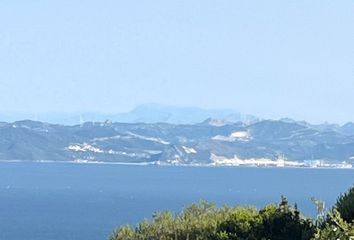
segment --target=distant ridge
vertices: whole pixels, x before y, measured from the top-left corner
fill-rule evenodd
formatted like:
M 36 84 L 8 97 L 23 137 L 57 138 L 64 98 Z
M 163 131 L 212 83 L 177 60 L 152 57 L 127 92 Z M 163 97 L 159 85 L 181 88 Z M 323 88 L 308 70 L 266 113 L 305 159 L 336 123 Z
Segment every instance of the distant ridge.
M 195 124 L 147 123 L 118 123 L 109 121 L 101 122 L 87 122 L 71 126 L 67 126 L 26 120 L 10 123 L 0 122 L 0 160 L 48 161 L 102 162 L 140 164 L 191 165 L 223 165 L 280 166 L 342 167 L 348 167 L 354 164 L 354 134 L 352 130 L 353 124 L 347 124 L 341 127 L 327 128 L 303 122 L 274 120 L 261 120 L 249 123 L 239 122 L 235 123 L 209 118 L 203 122 Z
M 211 110 L 194 107 L 180 107 L 157 104 L 143 104 L 126 113 L 110 114 L 92 112 L 74 113 L 44 113 L 40 114 L 20 113 L 10 113 L 0 114 L 0 121 L 12 122 L 25 119 L 36 121 L 48 122 L 53 124 L 74 125 L 84 122 L 103 122 L 107 120 L 114 122 L 135 123 L 141 122 L 148 123 L 157 123 L 161 122 L 175 124 L 194 124 L 199 123 L 208 118 L 218 119 L 230 122 L 251 122 L 258 119 L 254 116 L 240 113 L 234 110 L 225 110 L 221 109 Z

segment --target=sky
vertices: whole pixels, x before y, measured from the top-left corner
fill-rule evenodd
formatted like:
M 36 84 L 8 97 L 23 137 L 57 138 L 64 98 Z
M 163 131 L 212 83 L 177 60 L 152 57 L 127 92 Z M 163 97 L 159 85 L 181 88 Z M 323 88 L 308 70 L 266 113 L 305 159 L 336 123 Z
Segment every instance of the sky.
M 266 118 L 288 117 L 315 122 L 327 121 L 341 123 L 354 120 L 354 1 L 310 0 L 268 1 L 208 0 L 153 0 L 149 1 L 69 0 L 1 0 L 0 5 L 0 112 L 62 112 L 95 111 L 115 113 L 128 111 L 139 104 L 150 103 L 208 108 L 232 109 Z

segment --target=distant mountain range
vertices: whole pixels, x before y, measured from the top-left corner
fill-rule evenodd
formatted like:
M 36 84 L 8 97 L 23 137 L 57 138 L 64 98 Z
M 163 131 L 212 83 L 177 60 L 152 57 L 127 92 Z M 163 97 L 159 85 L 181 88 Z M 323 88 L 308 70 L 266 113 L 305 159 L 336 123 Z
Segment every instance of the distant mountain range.
M 145 106 L 125 115 L 120 115 L 119 119 L 129 120 L 133 122 L 147 122 L 141 123 L 87 122 L 71 126 L 59 125 L 27 120 L 10 123 L 0 122 L 0 160 L 35 160 L 90 162 L 104 162 L 146 164 L 203 165 L 250 165 L 305 166 L 324 166 L 350 164 L 354 161 L 354 123 L 349 123 L 342 126 L 329 124 L 313 125 L 306 122 L 297 122 L 290 119 L 274 120 L 258 120 L 251 116 L 244 116 L 231 112 L 210 112 L 210 114 L 225 114 L 223 119 L 210 118 L 199 123 L 189 124 L 184 123 L 197 121 L 201 116 L 205 116 L 209 113 L 199 109 L 190 109 L 184 120 L 182 118 L 185 111 L 168 115 L 164 108 L 160 111 L 161 115 L 145 114 L 149 107 Z M 155 112 L 158 107 L 154 106 L 150 112 Z M 184 124 L 173 124 L 167 122 L 180 122 Z M 163 121 L 166 123 L 147 123 Z
M 137 107 L 128 113 L 108 114 L 92 112 L 74 113 L 40 113 L 36 114 L 28 113 L 0 113 L 0 121 L 12 122 L 25 119 L 64 125 L 73 125 L 80 124 L 83 122 L 103 122 L 107 120 L 114 122 L 135 123 L 143 122 L 144 123 L 159 123 L 184 124 L 194 124 L 199 123 L 208 118 L 220 119 L 229 122 L 251 122 L 257 120 L 255 116 L 243 114 L 233 110 L 208 110 L 195 107 L 181 107 L 153 104 L 145 104 Z

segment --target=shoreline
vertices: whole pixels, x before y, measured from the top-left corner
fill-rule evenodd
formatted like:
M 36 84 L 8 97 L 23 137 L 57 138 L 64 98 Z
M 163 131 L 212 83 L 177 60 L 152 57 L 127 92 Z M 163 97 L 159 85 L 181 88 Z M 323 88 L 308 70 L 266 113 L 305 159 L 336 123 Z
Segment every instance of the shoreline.
M 348 168 L 350 167 L 333 167 L 319 166 L 315 167 L 307 166 L 273 166 L 275 165 L 270 166 L 262 165 L 258 166 L 254 165 L 225 165 L 217 164 L 219 165 L 213 164 L 173 164 L 154 162 L 143 162 L 139 163 L 123 162 L 116 162 L 94 161 L 77 161 L 73 160 L 67 161 L 43 160 L 0 160 L 0 164 L 5 163 L 35 163 L 42 164 L 40 163 L 49 164 L 67 164 L 90 165 L 100 165 L 135 166 L 145 166 L 168 167 L 177 167 L 210 168 L 251 168 L 274 169 L 308 169 L 321 170 L 325 169 L 332 170 L 354 170 L 354 167 Z

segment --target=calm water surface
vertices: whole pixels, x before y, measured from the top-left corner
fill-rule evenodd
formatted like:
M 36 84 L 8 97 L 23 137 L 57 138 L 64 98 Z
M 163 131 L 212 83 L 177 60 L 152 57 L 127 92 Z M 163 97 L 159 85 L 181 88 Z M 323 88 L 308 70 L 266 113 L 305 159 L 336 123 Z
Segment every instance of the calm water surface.
M 281 194 L 286 195 L 291 203 L 297 202 L 301 210 L 309 215 L 313 215 L 315 211 L 310 199 L 313 196 L 325 200 L 328 206 L 332 205 L 340 193 L 347 190 L 354 182 L 354 170 L 306 169 L 244 168 L 171 167 L 144 166 L 100 165 L 52 163 L 0 163 L 0 239 L 13 240 L 89 240 L 105 240 L 116 226 L 126 223 L 136 224 L 141 219 L 150 217 L 152 212 L 167 209 L 178 211 L 186 204 L 204 199 L 220 204 L 227 204 L 232 205 L 241 204 L 255 205 L 259 207 L 271 202 L 278 202 Z

